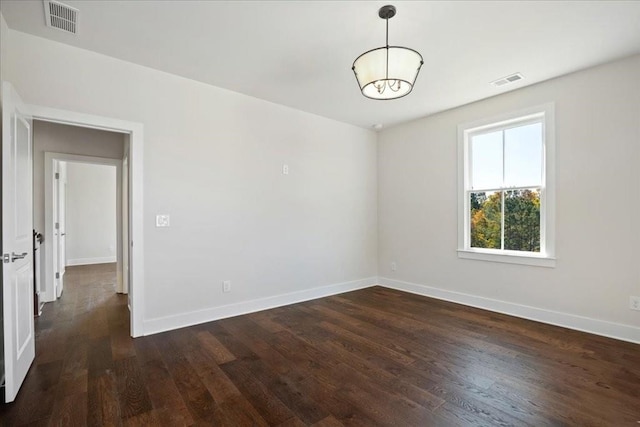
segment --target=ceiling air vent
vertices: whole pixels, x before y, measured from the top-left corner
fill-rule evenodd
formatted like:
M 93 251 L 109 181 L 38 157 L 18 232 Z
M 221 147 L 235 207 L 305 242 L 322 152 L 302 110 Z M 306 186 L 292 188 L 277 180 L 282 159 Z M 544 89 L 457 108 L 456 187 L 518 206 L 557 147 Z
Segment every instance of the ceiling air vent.
M 77 23 L 79 10 L 54 0 L 44 0 L 44 6 L 46 22 L 46 25 L 69 33 L 76 34 L 77 32 Z
M 516 73 L 496 80 L 489 83 L 491 84 L 497 87 L 498 87 L 512 83 L 523 79 L 524 78 L 521 73 Z

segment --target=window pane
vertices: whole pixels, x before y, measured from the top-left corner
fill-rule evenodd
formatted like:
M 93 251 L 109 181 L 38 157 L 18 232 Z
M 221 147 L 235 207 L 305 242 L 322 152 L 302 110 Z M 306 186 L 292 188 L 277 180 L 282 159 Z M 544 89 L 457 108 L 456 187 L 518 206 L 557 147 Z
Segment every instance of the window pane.
M 535 123 L 528 125 L 512 128 L 505 131 L 505 186 L 509 187 L 536 186 L 541 185 L 542 173 L 542 123 Z
M 502 131 L 476 135 L 471 137 L 471 187 L 473 189 L 481 189 L 498 188 L 502 186 L 503 162 Z
M 501 202 L 501 192 L 474 192 L 470 194 L 470 227 L 471 247 L 480 248 L 501 249 Z
M 533 189 L 505 191 L 505 195 L 504 248 L 506 250 L 511 250 L 535 252 L 540 252 L 540 194 L 539 189 L 531 188 Z

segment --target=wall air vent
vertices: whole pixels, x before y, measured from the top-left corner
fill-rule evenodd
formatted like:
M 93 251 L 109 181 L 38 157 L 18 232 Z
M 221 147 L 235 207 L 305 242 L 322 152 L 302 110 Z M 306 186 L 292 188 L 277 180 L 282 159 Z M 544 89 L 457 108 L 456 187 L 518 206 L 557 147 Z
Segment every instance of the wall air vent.
M 522 74 L 520 73 L 516 73 L 496 80 L 489 83 L 494 86 L 498 87 L 506 85 L 523 79 L 524 78 Z
M 46 25 L 72 34 L 77 34 L 77 25 L 79 10 L 54 0 L 43 0 L 45 13 Z

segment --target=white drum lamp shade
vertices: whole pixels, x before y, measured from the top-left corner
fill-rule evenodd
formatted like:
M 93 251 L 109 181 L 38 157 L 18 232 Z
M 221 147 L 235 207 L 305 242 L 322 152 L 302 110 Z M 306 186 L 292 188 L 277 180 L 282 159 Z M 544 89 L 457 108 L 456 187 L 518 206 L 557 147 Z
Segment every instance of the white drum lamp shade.
M 403 97 L 410 93 L 414 85 L 423 62 L 423 58 L 419 52 L 405 47 L 388 45 L 388 19 L 395 15 L 395 8 L 391 6 L 385 6 L 379 10 L 379 16 L 387 21 L 387 42 L 386 46 L 373 49 L 362 54 L 354 62 L 352 68 L 363 96 L 373 99 L 387 100 Z

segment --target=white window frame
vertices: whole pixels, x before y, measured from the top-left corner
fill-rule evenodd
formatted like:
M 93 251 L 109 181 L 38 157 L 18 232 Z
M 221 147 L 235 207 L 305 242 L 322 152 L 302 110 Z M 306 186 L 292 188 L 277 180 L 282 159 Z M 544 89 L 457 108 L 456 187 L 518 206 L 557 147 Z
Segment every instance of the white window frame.
M 458 125 L 458 258 L 548 267 L 555 267 L 556 263 L 555 240 L 555 107 L 552 102 L 542 105 L 464 124 Z M 475 248 L 470 246 L 470 201 L 467 195 L 470 190 L 470 137 L 481 131 L 499 130 L 542 120 L 543 130 L 543 157 L 542 161 L 543 173 L 540 194 L 541 209 L 540 214 L 540 253 L 497 249 Z M 511 188 L 504 188 L 503 191 L 507 191 Z

